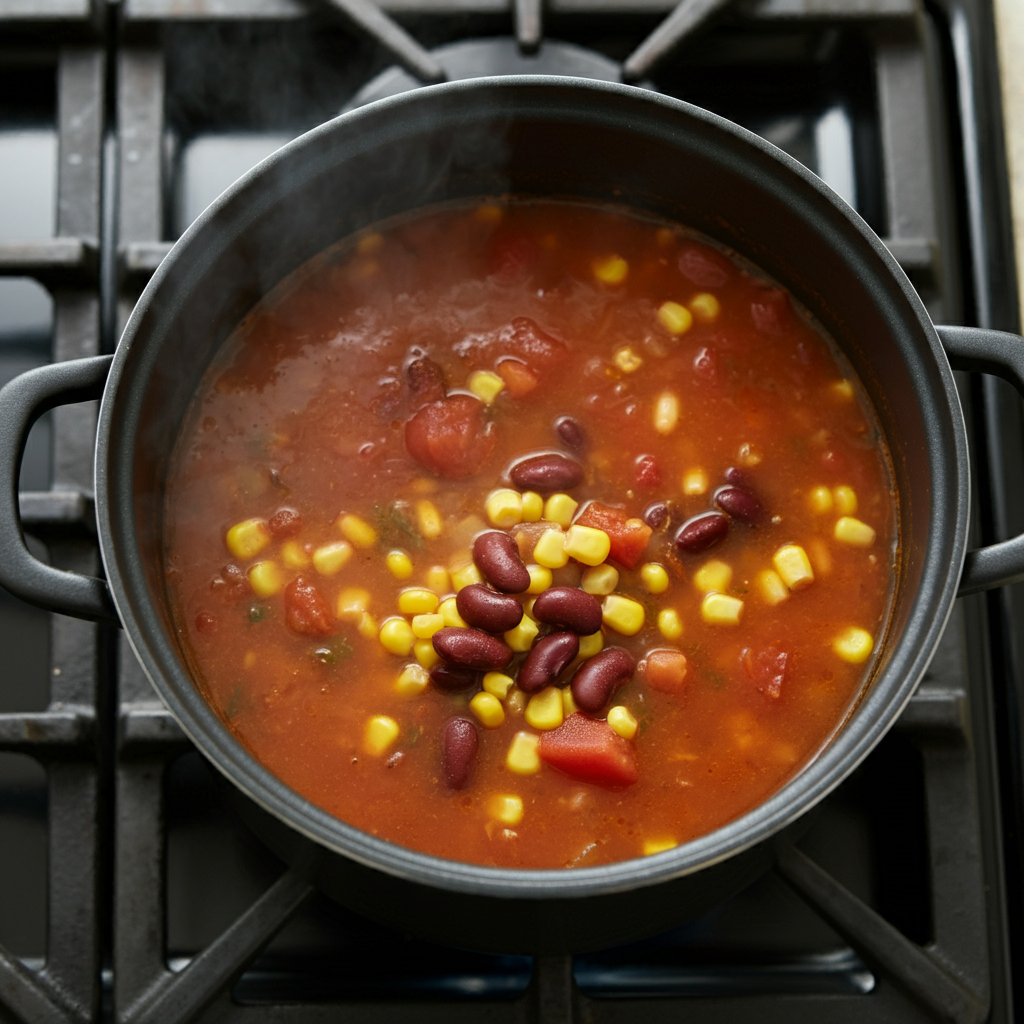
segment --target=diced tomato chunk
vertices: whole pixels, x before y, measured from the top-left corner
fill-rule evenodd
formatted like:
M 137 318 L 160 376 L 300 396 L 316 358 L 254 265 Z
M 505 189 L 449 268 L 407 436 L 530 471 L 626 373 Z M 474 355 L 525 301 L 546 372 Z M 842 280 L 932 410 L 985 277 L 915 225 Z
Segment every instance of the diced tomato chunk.
M 658 487 L 662 479 L 661 469 L 656 459 L 651 455 L 641 455 L 636 460 L 636 483 L 638 487 L 651 488 Z
M 682 652 L 674 648 L 664 648 L 649 652 L 644 663 L 644 676 L 649 685 L 656 690 L 668 693 L 681 693 L 687 673 L 687 659 Z
M 539 746 L 539 755 L 544 762 L 579 780 L 609 787 L 627 786 L 637 782 L 638 774 L 633 746 L 614 732 L 609 725 L 577 712 L 568 717 L 558 728 L 542 734 Z
M 498 360 L 497 367 L 498 372 L 504 381 L 509 395 L 513 398 L 520 398 L 524 397 L 535 389 L 539 382 L 537 376 L 520 360 L 512 358 Z
M 788 327 L 792 319 L 792 310 L 787 292 L 778 288 L 765 288 L 751 303 L 751 315 L 756 329 L 763 334 L 777 336 L 782 334 Z
M 332 635 L 335 631 L 335 624 L 329 606 L 314 584 L 307 581 L 300 577 L 288 584 L 284 592 L 285 618 L 287 626 L 295 632 L 306 636 L 323 637 Z
M 678 264 L 681 273 L 698 286 L 704 288 L 719 288 L 726 284 L 735 274 L 734 266 L 720 253 L 708 246 L 694 242 L 689 242 L 680 253 Z
M 575 521 L 581 525 L 597 528 L 607 533 L 611 542 L 609 557 L 628 569 L 635 569 L 642 558 L 653 531 L 643 520 L 635 518 L 627 518 L 625 510 L 591 501 Z
M 410 456 L 426 468 L 444 477 L 459 478 L 470 476 L 479 471 L 492 455 L 496 441 L 493 424 L 485 420 L 483 404 L 475 397 L 465 394 L 455 394 L 422 407 L 407 423 L 405 430 L 405 443 Z
M 748 674 L 755 683 L 759 691 L 772 698 L 779 698 L 784 680 L 789 658 L 788 652 L 784 651 L 777 645 L 773 644 L 757 652 L 747 647 L 742 653 L 742 660 Z

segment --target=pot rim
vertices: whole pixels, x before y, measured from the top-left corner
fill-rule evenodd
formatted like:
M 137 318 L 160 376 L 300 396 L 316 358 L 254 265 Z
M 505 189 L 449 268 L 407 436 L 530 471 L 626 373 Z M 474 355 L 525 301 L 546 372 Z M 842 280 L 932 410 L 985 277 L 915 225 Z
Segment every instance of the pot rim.
M 911 697 L 933 654 L 952 609 L 966 548 L 969 479 L 965 427 L 950 367 L 924 305 L 888 249 L 853 209 L 802 164 L 753 133 L 717 115 L 686 102 L 627 85 L 553 76 L 509 76 L 444 83 L 389 97 L 345 113 L 293 140 L 242 176 L 187 229 L 149 281 L 129 319 L 115 356 L 99 413 L 95 469 L 95 489 L 100 548 L 114 600 L 131 647 L 158 695 L 199 750 L 250 799 L 316 844 L 376 870 L 420 884 L 476 895 L 530 899 L 579 898 L 625 891 L 678 878 L 727 859 L 770 838 L 813 807 L 842 782 L 871 751 Z M 372 139 L 377 121 L 429 106 L 442 96 L 552 88 L 592 100 L 599 114 L 601 102 L 610 96 L 653 105 L 712 127 L 769 157 L 842 216 L 896 282 L 931 351 L 942 389 L 941 415 L 952 432 L 955 464 L 948 475 L 957 482 L 955 511 L 934 500 L 929 517 L 929 536 L 919 592 L 904 597 L 911 605 L 903 635 L 917 637 L 912 653 L 898 647 L 882 671 L 874 676 L 856 707 L 856 717 L 871 724 L 853 729 L 849 718 L 806 766 L 761 804 L 712 832 L 656 855 L 590 867 L 549 869 L 497 868 L 434 857 L 369 835 L 327 813 L 293 791 L 256 760 L 230 732 L 196 688 L 169 639 L 146 624 L 158 622 L 137 557 L 121 557 L 112 520 L 127 509 L 111 506 L 112 466 L 107 458 L 118 390 L 146 311 L 177 264 L 188 260 L 191 248 L 200 244 L 221 209 L 257 185 L 266 172 L 296 159 L 340 131 L 362 129 Z M 939 551 L 937 535 L 951 535 L 952 552 Z M 932 469 L 933 491 L 941 467 Z M 134 522 L 124 527 L 136 539 Z

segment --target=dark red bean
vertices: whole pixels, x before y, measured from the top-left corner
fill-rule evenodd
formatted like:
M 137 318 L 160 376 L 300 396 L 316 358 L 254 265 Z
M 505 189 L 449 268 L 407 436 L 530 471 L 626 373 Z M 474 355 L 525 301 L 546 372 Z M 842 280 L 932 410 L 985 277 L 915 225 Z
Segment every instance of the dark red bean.
M 724 539 L 728 532 L 728 519 L 721 512 L 709 511 L 692 517 L 681 526 L 676 536 L 676 544 L 683 551 L 690 554 L 698 553 L 706 550 Z
M 522 619 L 523 609 L 519 602 L 513 597 L 495 592 L 480 584 L 474 584 L 463 587 L 457 594 L 456 605 L 459 613 L 468 624 L 493 633 L 503 633 L 516 627 Z
M 738 486 L 748 486 L 749 482 L 747 474 L 741 469 L 737 467 L 730 467 L 726 469 L 724 476 L 728 483 Z
M 510 476 L 513 483 L 522 490 L 533 490 L 543 493 L 568 490 L 579 485 L 585 476 L 583 466 L 576 460 L 559 453 L 545 453 L 528 457 L 515 464 L 510 471 Z
M 444 375 L 440 366 L 428 357 L 422 356 L 411 361 L 406 367 L 406 378 L 410 393 L 412 407 L 440 400 L 445 396 L 446 390 Z
M 279 508 L 268 521 L 268 527 L 273 537 L 278 540 L 290 537 L 299 532 L 302 525 L 301 515 L 295 510 L 288 508 Z
M 631 679 L 635 670 L 635 658 L 623 648 L 613 646 L 606 648 L 585 662 L 574 675 L 571 684 L 573 699 L 580 710 L 593 714 L 600 712 L 616 692 Z
M 654 502 L 647 506 L 642 514 L 642 519 L 647 525 L 656 530 L 661 528 L 667 524 L 670 518 L 670 511 L 666 503 L 662 502 Z
M 649 488 L 659 487 L 662 479 L 661 469 L 653 455 L 641 455 L 636 460 L 636 483 L 638 487 Z
M 521 667 L 517 679 L 517 684 L 522 691 L 529 694 L 537 692 L 554 683 L 579 652 L 579 637 L 573 632 L 557 632 L 543 638 L 535 643 Z
M 466 785 L 472 776 L 479 744 L 478 734 L 474 723 L 466 718 L 458 717 L 450 720 L 445 725 L 442 736 L 442 771 L 447 785 L 453 789 L 461 789 Z
M 434 634 L 432 640 L 435 651 L 449 662 L 479 671 L 493 671 L 505 668 L 512 659 L 513 652 L 503 641 L 489 634 L 477 629 L 459 627 L 445 627 Z
M 576 588 L 567 586 L 549 588 L 536 599 L 533 608 L 533 614 L 537 621 L 561 627 L 579 635 L 591 635 L 600 628 L 602 619 L 601 606 L 594 596 Z
M 567 414 L 556 419 L 554 423 L 554 431 L 565 446 L 578 455 L 582 455 L 588 448 L 589 440 L 585 429 L 579 421 Z
M 729 515 L 749 525 L 754 525 L 764 517 L 765 509 L 756 496 L 746 488 L 731 485 L 720 488 L 714 493 L 714 502 L 723 511 Z
M 195 627 L 198 632 L 203 633 L 211 633 L 216 631 L 219 625 L 217 617 L 208 611 L 201 611 L 196 615 L 195 622 Z
M 483 673 L 464 666 L 456 665 L 441 662 L 436 664 L 430 669 L 429 674 L 433 683 L 438 689 L 448 692 L 458 692 L 471 688 L 478 689 L 482 681 Z
M 487 580 L 498 590 L 504 593 L 521 593 L 527 590 L 530 585 L 530 576 L 520 555 L 518 547 L 513 537 L 508 534 L 497 531 L 488 531 L 478 536 L 474 542 L 473 549 L 474 563 Z

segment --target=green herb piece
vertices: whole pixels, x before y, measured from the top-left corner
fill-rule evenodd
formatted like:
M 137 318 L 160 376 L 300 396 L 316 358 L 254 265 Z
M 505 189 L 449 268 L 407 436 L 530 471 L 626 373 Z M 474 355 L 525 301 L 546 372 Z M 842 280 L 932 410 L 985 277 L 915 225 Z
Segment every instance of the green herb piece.
M 423 539 L 418 530 L 411 510 L 407 502 L 397 501 L 385 506 L 375 504 L 373 512 L 374 523 L 381 541 L 389 547 L 408 547 L 416 551 L 421 551 L 423 547 Z
M 262 621 L 266 614 L 266 608 L 261 605 L 255 604 L 249 607 L 249 618 L 251 623 L 256 623 Z

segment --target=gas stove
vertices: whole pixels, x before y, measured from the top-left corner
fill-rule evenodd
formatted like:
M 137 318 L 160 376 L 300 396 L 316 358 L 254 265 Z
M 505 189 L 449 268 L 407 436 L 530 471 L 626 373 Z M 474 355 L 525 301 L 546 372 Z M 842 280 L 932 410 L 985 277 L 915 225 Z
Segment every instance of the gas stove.
M 775 870 L 704 916 L 645 942 L 578 958 L 498 956 L 432 945 L 363 920 L 313 891 L 260 844 L 229 808 L 222 786 L 158 701 L 118 631 L 41 612 L 0 593 L 0 1021 L 182 1024 L 187 1021 L 582 1021 L 1013 1021 L 1012 965 L 1021 966 L 1024 778 L 1021 769 L 1024 601 L 1019 587 L 958 601 L 933 665 L 895 728 L 859 770 L 818 809 L 798 846 L 781 850 Z M 4 380 L 36 364 L 111 351 L 134 300 L 177 236 L 234 179 L 290 139 L 345 109 L 433 81 L 490 74 L 555 73 L 627 81 L 696 103 L 750 128 L 807 164 L 863 215 L 906 270 L 936 321 L 1015 329 L 1017 316 L 990 9 L 983 0 L 683 0 L 512 0 L 259 0 L 0 0 L 0 372 Z M 98 571 L 91 493 L 92 405 L 49 412 L 32 430 L 21 477 L 22 520 L 35 550 L 62 568 Z M 1018 397 L 993 378 L 959 378 L 974 458 L 975 542 L 993 541 L 1024 529 L 1024 423 Z

